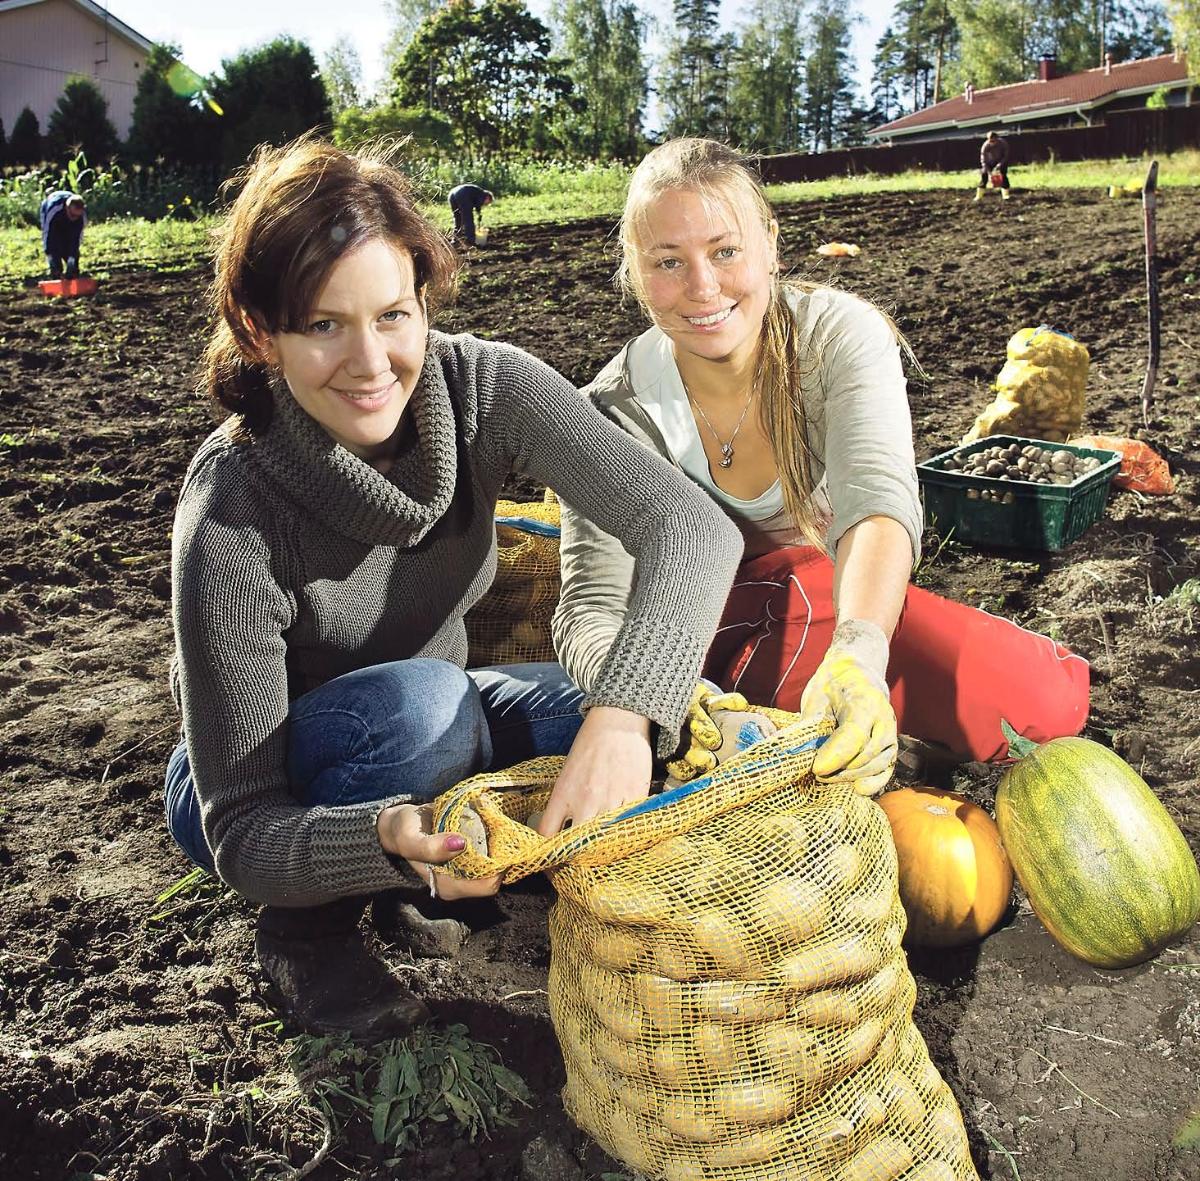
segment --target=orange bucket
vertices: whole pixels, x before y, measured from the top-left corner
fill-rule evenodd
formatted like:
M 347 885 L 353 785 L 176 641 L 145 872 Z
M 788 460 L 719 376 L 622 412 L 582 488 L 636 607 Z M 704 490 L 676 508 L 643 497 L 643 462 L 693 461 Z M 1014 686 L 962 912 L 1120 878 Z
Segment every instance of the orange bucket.
M 91 295 L 97 290 L 98 284 L 97 280 L 89 277 L 69 278 L 45 280 L 39 281 L 39 289 L 43 295 L 63 297 L 70 297 Z

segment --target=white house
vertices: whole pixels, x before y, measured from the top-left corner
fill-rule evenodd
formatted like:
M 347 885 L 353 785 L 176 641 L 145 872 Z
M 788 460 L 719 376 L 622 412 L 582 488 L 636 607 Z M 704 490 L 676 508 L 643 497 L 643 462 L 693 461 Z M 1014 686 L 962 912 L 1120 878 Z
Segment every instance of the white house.
M 75 75 L 91 78 L 107 101 L 109 116 L 121 139 L 129 134 L 137 84 L 153 43 L 91 0 L 0 0 L 0 116 L 7 136 L 23 108 L 27 106 L 35 113 L 42 133 L 67 81 Z

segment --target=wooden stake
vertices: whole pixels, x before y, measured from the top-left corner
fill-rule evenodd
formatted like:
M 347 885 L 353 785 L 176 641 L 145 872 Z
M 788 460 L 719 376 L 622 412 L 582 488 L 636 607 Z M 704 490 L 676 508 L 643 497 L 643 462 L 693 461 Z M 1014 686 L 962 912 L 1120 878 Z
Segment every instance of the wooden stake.
M 1149 352 L 1141 399 L 1144 426 L 1148 425 L 1160 352 L 1160 327 L 1159 286 L 1156 259 L 1156 194 L 1158 165 L 1155 159 L 1150 165 L 1142 191 L 1143 202 L 1148 310 Z

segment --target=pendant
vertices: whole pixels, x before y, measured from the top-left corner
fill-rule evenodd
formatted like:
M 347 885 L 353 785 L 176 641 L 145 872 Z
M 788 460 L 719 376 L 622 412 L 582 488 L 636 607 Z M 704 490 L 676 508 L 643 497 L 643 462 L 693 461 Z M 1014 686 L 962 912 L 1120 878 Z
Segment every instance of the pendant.
M 720 467 L 726 469 L 732 467 L 733 457 L 733 448 L 731 444 L 722 444 L 722 450 L 723 456 L 719 463 Z

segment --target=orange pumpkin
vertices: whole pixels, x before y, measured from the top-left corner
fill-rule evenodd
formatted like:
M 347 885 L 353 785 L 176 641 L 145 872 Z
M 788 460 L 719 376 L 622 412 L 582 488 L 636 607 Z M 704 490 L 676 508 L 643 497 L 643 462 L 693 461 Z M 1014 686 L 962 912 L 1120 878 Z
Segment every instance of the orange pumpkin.
M 995 927 L 1007 908 L 1013 887 L 1013 871 L 994 822 L 986 812 L 960 794 L 924 787 L 889 791 L 878 800 L 890 822 L 897 851 L 900 895 L 908 920 L 906 942 L 918 947 L 951 947 L 982 939 Z

